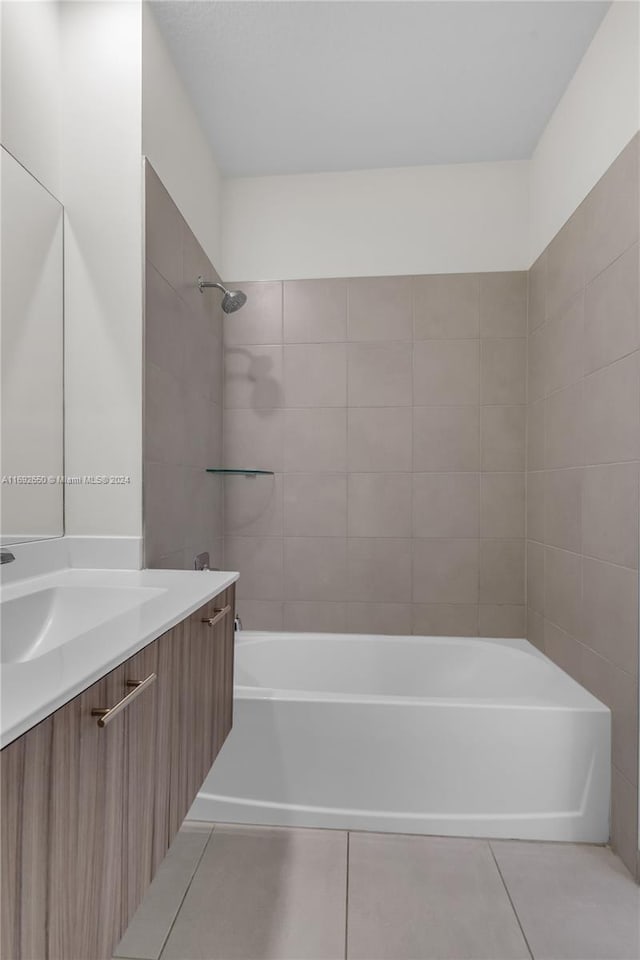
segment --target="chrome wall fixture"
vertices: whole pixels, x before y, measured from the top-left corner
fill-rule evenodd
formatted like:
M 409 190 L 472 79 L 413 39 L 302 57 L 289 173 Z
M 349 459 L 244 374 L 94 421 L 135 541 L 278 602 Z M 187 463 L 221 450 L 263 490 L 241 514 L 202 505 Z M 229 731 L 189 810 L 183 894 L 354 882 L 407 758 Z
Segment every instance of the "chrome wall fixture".
M 198 276 L 197 282 L 201 293 L 207 288 L 217 288 L 223 291 L 222 309 L 225 313 L 229 314 L 237 311 L 246 303 L 247 297 L 245 293 L 241 291 L 230 291 L 222 284 L 218 282 L 206 281 L 202 276 Z

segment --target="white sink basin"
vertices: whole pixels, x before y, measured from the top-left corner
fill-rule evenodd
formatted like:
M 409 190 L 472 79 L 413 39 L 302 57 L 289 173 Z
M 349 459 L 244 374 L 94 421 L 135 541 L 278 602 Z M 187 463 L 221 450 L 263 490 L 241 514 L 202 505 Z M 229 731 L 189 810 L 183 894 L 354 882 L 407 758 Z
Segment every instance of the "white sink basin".
M 57 586 L 24 595 L 15 599 L 4 601 L 0 606 L 0 663 L 12 663 L 33 660 L 65 644 L 91 629 L 111 619 L 141 606 L 167 591 L 162 587 L 123 587 Z

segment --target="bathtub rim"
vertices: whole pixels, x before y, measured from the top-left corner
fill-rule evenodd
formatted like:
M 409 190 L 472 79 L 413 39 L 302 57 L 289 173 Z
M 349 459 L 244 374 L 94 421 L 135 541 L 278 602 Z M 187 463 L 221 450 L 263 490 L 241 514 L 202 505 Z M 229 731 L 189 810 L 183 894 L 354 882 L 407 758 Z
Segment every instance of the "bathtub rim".
M 236 649 L 243 646 L 276 639 L 301 636 L 309 640 L 322 640 L 326 638 L 366 641 L 420 644 L 426 641 L 460 645 L 481 644 L 497 646 L 538 659 L 562 674 L 568 689 L 579 701 L 574 703 L 548 702 L 535 697 L 518 699 L 469 697 L 423 697 L 376 694 L 363 694 L 325 690 L 308 690 L 304 688 L 278 688 L 234 683 L 234 698 L 241 699 L 281 700 L 297 702 L 309 701 L 331 703 L 378 704 L 386 706 L 419 705 L 457 709 L 472 708 L 532 710 L 548 710 L 572 712 L 612 713 L 609 708 L 528 640 L 521 638 L 453 637 L 445 636 L 330 633 L 326 632 L 242 630 L 235 634 Z

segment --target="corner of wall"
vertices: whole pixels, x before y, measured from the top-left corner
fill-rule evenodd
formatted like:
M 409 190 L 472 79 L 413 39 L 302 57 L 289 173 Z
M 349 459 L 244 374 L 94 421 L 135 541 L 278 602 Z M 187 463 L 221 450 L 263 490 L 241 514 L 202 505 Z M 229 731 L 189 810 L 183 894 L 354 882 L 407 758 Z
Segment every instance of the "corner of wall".
M 221 177 L 216 161 L 188 94 L 172 60 L 163 36 L 148 2 L 144 0 L 142 7 L 142 151 L 149 159 L 200 244 L 211 261 L 219 268 L 222 259 L 220 219 L 221 193 Z

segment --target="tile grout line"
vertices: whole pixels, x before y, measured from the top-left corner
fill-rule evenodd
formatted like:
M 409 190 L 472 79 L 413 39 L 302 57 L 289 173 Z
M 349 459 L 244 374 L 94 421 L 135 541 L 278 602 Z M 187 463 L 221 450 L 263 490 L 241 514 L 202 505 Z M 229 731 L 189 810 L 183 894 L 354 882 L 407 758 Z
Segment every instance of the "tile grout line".
M 535 960 L 535 958 L 514 903 L 496 857 L 491 841 L 489 839 L 488 844 L 494 862 L 510 904 L 520 930 L 531 960 Z
M 212 827 L 208 838 L 197 861 L 195 868 L 180 900 L 180 903 L 167 933 L 163 941 L 161 949 L 158 958 L 150 958 L 150 960 L 162 960 L 162 956 L 171 934 L 180 914 L 184 902 L 210 843 L 215 830 L 215 823 Z
M 344 954 L 345 960 L 347 960 L 348 954 L 348 929 L 349 907 L 349 870 L 350 848 L 350 831 L 347 831 L 346 844 L 346 867 L 345 900 L 345 927 L 344 950 Z

